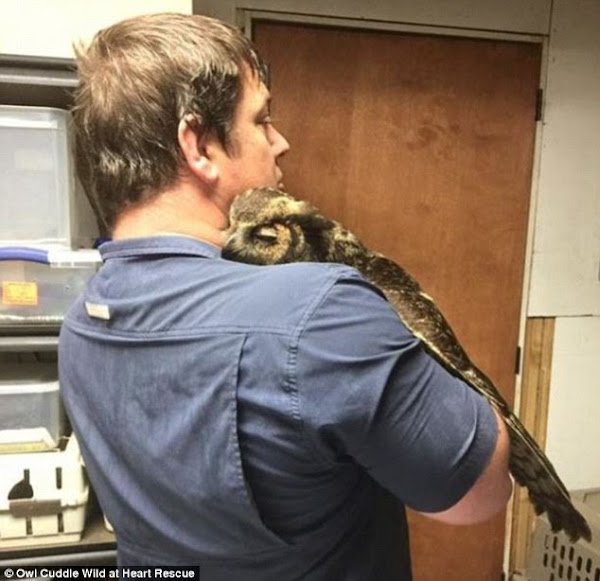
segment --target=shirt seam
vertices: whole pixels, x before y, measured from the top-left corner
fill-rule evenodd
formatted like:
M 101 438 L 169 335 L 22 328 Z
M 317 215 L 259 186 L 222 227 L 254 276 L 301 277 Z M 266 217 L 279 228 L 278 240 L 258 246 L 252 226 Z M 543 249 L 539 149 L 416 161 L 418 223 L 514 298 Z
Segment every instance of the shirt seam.
M 67 319 L 63 322 L 63 326 L 77 332 L 96 336 L 104 338 L 111 336 L 121 338 L 128 338 L 132 337 L 141 338 L 157 338 L 157 336 L 168 338 L 193 338 L 217 334 L 242 334 L 267 333 L 277 335 L 290 335 L 290 328 L 269 326 L 260 327 L 256 327 L 250 330 L 244 325 L 213 325 L 215 326 L 204 325 L 203 330 L 193 329 L 163 329 L 136 331 L 132 330 L 113 329 L 105 327 L 98 329 L 94 327 L 72 321 Z
M 322 304 L 343 274 L 336 272 L 327 283 L 323 285 L 321 292 L 317 293 L 312 302 L 310 303 L 291 336 L 291 340 L 288 350 L 288 359 L 286 367 L 286 390 L 291 395 L 292 405 L 292 412 L 294 417 L 300 426 L 302 437 L 310 454 L 315 461 L 326 466 L 335 466 L 336 462 L 327 457 L 319 451 L 307 430 L 300 409 L 300 400 L 298 388 L 297 365 L 297 358 L 300 339 L 306 328 L 307 323 L 314 315 L 318 307 Z

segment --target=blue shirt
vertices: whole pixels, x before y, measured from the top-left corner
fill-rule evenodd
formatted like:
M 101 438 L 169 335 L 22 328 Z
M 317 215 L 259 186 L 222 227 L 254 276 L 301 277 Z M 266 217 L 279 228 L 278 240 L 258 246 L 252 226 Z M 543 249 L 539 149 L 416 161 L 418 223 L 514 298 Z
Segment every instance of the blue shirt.
M 410 579 L 406 539 L 398 538 L 404 524 L 403 504 L 422 511 L 440 511 L 456 503 L 480 476 L 494 449 L 497 425 L 490 407 L 481 397 L 438 365 L 401 323 L 389 303 L 355 270 L 341 265 L 306 263 L 264 267 L 239 264 L 221 259 L 219 249 L 191 238 L 168 236 L 106 243 L 100 247 L 104 263 L 68 314 L 61 330 L 59 349 L 60 384 L 65 405 L 80 443 L 90 478 L 101 505 L 116 531 L 119 565 L 199 564 L 201 579 L 237 581 L 335 581 Z M 383 534 L 385 523 L 377 519 L 390 510 L 376 511 L 386 490 L 399 501 L 393 523 L 400 532 Z

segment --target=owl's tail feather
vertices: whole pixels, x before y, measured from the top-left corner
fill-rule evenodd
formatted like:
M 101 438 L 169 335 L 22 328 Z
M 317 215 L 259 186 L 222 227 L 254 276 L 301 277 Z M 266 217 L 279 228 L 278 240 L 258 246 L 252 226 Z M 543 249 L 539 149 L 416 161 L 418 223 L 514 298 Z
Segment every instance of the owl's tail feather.
M 536 514 L 546 513 L 553 532 L 563 530 L 573 543 L 582 538 L 591 542 L 591 531 L 585 519 L 572 504 L 569 494 L 548 459 L 514 414 L 510 414 L 505 420 L 508 427 L 511 444 L 511 451 L 509 463 L 509 468 L 516 481 L 527 489 Z
M 493 385 L 490 379 L 476 367 L 472 367 L 462 374 L 476 389 L 485 395 L 493 406 L 497 408 L 507 425 L 511 444 L 510 449 L 509 468 L 517 483 L 526 488 L 535 511 L 538 515 L 546 512 L 553 532 L 564 530 L 573 543 L 582 537 L 590 542 L 591 532 L 587 522 L 572 504 L 568 491 L 548 458 Z

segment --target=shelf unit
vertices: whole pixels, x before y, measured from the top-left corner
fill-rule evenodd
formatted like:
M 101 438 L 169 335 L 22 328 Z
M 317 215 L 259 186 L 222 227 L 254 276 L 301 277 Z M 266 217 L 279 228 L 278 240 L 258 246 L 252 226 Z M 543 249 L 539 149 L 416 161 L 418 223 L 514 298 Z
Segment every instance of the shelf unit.
M 12 105 L 53 107 L 68 109 L 72 103 L 73 90 L 77 85 L 75 62 L 71 59 L 66 59 L 0 54 L 0 104 Z M 116 565 L 116 547 L 114 535 L 104 527 L 103 516 L 91 489 L 86 522 L 81 540 L 76 543 L 0 548 L 0 566 L 71 565 Z M 46 360 L 56 360 L 59 327 L 54 326 L 6 328 L 0 331 L 0 374 L 2 362 L 10 358 L 31 356 Z
M 43 106 L 67 109 L 71 106 L 73 90 L 77 85 L 76 69 L 74 60 L 69 59 L 38 57 L 30 57 L 18 55 L 0 55 L 0 103 L 8 105 Z

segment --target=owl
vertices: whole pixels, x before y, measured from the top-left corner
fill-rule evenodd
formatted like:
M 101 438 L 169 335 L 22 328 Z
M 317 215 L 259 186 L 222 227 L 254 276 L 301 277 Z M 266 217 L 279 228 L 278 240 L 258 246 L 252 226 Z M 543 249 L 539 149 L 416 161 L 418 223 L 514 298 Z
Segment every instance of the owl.
M 509 469 L 517 483 L 527 488 L 532 503 L 537 514 L 546 512 L 553 531 L 564 530 L 573 543 L 581 537 L 591 540 L 591 531 L 586 521 L 574 507 L 567 491 L 550 462 L 487 376 L 473 364 L 443 315 L 431 297 L 424 293 L 417 281 L 397 263 L 367 248 L 353 234 L 338 223 L 325 217 L 313 206 L 306 202 L 297 200 L 285 192 L 271 188 L 257 188 L 243 193 L 235 199 L 230 210 L 230 222 L 222 255 L 226 259 L 258 265 L 268 265 L 303 261 L 341 263 L 356 268 L 360 273 L 381 290 L 404 324 L 422 343 L 423 347 L 452 374 L 460 378 L 489 401 L 506 423 L 510 439 Z

